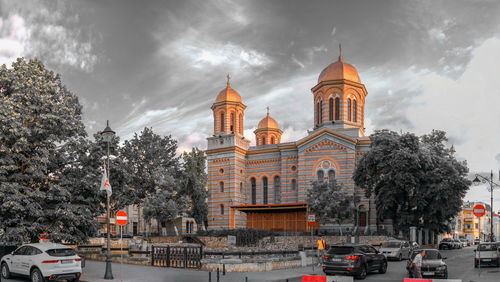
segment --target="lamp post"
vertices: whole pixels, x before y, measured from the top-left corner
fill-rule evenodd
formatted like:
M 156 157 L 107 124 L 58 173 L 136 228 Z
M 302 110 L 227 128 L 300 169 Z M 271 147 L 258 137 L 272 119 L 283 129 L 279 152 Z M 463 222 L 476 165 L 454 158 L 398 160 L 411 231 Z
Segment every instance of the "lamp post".
M 492 242 L 494 241 L 493 222 L 493 189 L 496 188 L 500 187 L 500 185 L 494 182 L 493 181 L 493 171 L 491 171 L 490 178 L 491 179 L 489 179 L 478 174 L 476 174 L 474 179 L 472 182 L 476 185 L 477 185 L 481 183 L 489 183 L 490 185 L 488 189 L 490 193 L 491 197 L 490 198 L 490 241 Z
M 105 272 L 104 279 L 111 280 L 113 279 L 111 259 L 110 244 L 110 197 L 109 193 L 106 193 L 106 213 L 107 235 L 107 243 L 106 264 L 106 268 Z M 106 171 L 109 182 L 110 164 L 110 159 L 109 155 L 110 147 L 110 143 L 115 135 L 115 133 L 109 126 L 109 121 L 108 119 L 106 128 L 100 133 L 103 139 L 107 144 L 107 160 Z

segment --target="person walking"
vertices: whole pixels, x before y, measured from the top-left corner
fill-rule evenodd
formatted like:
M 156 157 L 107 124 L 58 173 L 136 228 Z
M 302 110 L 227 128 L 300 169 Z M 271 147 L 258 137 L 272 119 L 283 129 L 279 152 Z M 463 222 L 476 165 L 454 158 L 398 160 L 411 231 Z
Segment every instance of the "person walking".
M 421 250 L 415 257 L 412 262 L 413 278 L 422 278 L 422 272 L 421 270 L 423 258 L 425 255 L 425 251 L 423 250 Z
M 321 266 L 323 259 L 323 254 L 326 248 L 326 242 L 321 235 L 320 237 L 317 241 L 317 250 L 318 262 L 318 266 Z

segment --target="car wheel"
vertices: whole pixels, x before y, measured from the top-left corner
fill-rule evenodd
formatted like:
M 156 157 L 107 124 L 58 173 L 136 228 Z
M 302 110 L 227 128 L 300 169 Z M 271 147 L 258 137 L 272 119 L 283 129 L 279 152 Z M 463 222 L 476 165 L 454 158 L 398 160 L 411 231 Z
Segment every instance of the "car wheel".
M 78 282 L 81 280 L 78 278 L 76 278 L 71 281 L 73 282 Z M 327 275 L 329 274 L 324 273 Z
M 383 261 L 380 267 L 378 272 L 381 274 L 382 274 L 386 273 L 387 269 L 387 261 Z
M 363 280 L 366 278 L 367 273 L 367 269 L 365 264 L 363 264 L 362 266 L 361 264 L 361 269 L 360 274 L 356 276 L 356 279 Z
M 38 268 L 36 268 L 32 270 L 30 276 L 31 282 L 46 282 L 46 281 L 42 274 Z
M 448 279 L 448 273 L 447 272 L 443 275 L 443 279 Z
M 474 262 L 474 267 L 477 268 L 478 268 L 478 263 L 476 262 Z
M 1 268 L 1 274 L 2 278 L 7 279 L 11 278 L 10 270 L 9 269 L 7 264 L 6 263 L 2 263 Z

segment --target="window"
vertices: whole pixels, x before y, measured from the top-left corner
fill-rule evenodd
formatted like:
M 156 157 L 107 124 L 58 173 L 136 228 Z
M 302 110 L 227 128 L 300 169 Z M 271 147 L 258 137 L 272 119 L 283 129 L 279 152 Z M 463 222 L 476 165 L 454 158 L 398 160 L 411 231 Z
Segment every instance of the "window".
M 42 254 L 42 251 L 35 247 L 30 246 L 28 250 L 26 251 L 26 255 L 37 255 Z
M 338 97 L 335 98 L 335 103 L 334 108 L 335 108 L 334 112 L 335 116 L 335 120 L 339 120 L 340 118 L 340 98 Z
M 76 255 L 74 249 L 68 248 L 61 248 L 57 249 L 50 249 L 45 252 L 51 256 L 56 257 L 58 257 L 72 256 Z
M 223 215 L 224 215 L 224 205 L 222 204 L 220 204 L 220 214 Z
M 282 203 L 281 202 L 281 191 L 280 182 L 280 178 L 279 176 L 275 176 L 274 179 L 274 199 L 276 204 Z
M 244 192 L 243 191 L 243 182 L 240 182 L 240 193 Z
M 319 101 L 316 105 L 316 112 L 315 110 L 316 114 L 316 124 L 319 124 Z
M 347 112 L 347 117 L 348 121 L 351 121 L 351 99 L 348 99 Z
M 219 184 L 220 188 L 220 192 L 224 192 L 224 182 L 220 182 Z
M 267 177 L 263 177 L 262 179 L 263 189 L 263 204 L 268 204 L 268 179 Z
M 291 188 L 294 192 L 297 188 L 297 184 L 296 179 L 292 179 L 291 184 Z
M 357 101 L 355 100 L 353 100 L 353 121 L 356 122 L 357 122 Z
M 262 140 L 261 144 L 264 145 L 266 145 L 266 140 L 264 136 L 262 139 Z
M 330 181 L 334 180 L 335 178 L 335 171 L 333 170 L 329 170 L 328 173 L 328 177 Z
M 275 142 L 275 141 L 274 137 L 271 137 L 270 142 L 270 144 L 274 144 Z
M 221 113 L 220 116 L 220 131 L 223 132 L 225 131 L 225 123 L 224 119 L 225 119 L 224 113 Z
M 332 121 L 334 117 L 333 108 L 334 110 L 334 102 L 333 98 L 330 98 L 329 101 L 329 120 Z
M 322 170 L 318 170 L 317 173 L 317 177 L 318 181 L 323 181 L 324 179 L 324 171 Z
M 230 132 L 234 133 L 235 131 L 235 114 L 233 113 L 231 113 L 230 118 Z
M 28 246 L 23 246 L 19 248 L 15 251 L 14 250 L 14 255 L 25 255 L 25 254 L 28 250 Z
M 256 203 L 256 179 L 252 177 L 251 180 L 251 204 L 255 205 Z

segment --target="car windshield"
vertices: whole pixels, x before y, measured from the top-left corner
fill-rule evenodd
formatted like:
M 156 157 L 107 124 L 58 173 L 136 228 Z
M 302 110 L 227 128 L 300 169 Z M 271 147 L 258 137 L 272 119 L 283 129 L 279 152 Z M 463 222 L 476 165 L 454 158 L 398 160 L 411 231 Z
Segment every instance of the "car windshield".
M 345 246 L 333 246 L 329 249 L 328 254 L 334 254 L 342 255 L 352 253 L 354 249 L 353 247 Z
M 453 240 L 450 238 L 445 238 L 441 241 L 445 242 L 449 242 Z
M 45 252 L 51 256 L 58 257 L 73 256 L 75 255 L 75 251 L 73 249 L 69 248 L 63 248 L 59 249 L 50 249 Z
M 493 251 L 497 250 L 497 245 L 495 244 L 482 244 L 478 246 L 478 250 L 483 251 Z
M 401 244 L 401 242 L 384 242 L 383 244 L 382 242 L 381 248 L 400 248 Z
M 423 260 L 430 260 L 441 259 L 441 256 L 439 252 L 434 250 L 426 250 L 425 253 L 425 257 L 424 255 Z M 418 253 L 419 252 L 413 252 L 411 257 L 412 259 L 413 260 Z

